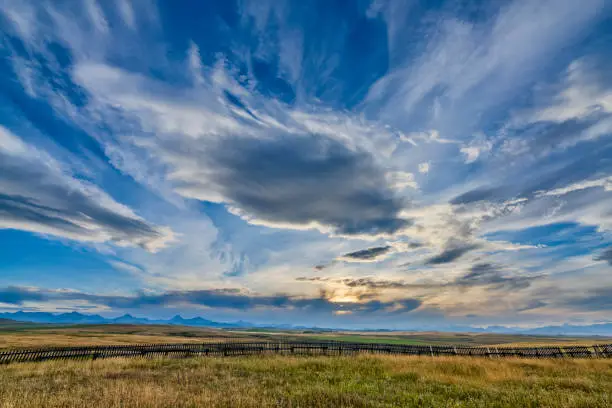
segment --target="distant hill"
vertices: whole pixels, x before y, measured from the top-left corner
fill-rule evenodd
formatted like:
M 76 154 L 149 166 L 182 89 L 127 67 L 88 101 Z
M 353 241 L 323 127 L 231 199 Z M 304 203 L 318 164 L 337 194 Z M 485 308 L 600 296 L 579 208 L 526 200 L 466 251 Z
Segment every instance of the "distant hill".
M 29 322 L 19 321 L 11 319 L 4 318 L 0 318 L 0 328 L 19 327 L 27 326 L 32 324 Z
M 10 319 L 0 318 L 0 325 L 18 324 L 19 322 Z
M 577 335 L 582 336 L 605 335 L 612 335 L 612 323 L 604 323 L 600 324 L 595 324 L 583 326 L 575 325 L 548 326 L 531 329 L 525 332 L 526 334 L 545 335 Z

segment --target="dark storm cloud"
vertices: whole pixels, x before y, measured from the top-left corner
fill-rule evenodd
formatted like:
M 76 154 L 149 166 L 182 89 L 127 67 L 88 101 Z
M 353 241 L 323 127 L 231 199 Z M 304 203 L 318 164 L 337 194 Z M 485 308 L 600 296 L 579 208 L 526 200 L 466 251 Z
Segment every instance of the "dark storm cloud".
M 430 258 L 426 262 L 426 264 L 433 265 L 450 263 L 460 258 L 467 253 L 473 250 L 478 248 L 480 246 L 473 244 L 465 244 L 467 245 L 451 246 L 443 250 L 443 252 Z
M 391 246 L 383 246 L 381 247 L 374 247 L 345 254 L 341 257 L 350 259 L 361 260 L 374 260 L 381 256 L 385 255 L 391 250 Z
M 312 134 L 290 137 L 283 135 L 267 138 L 222 138 L 206 147 L 206 152 L 181 151 L 172 153 L 182 155 L 197 154 L 196 160 L 205 162 L 200 164 L 207 169 L 204 185 L 200 178 L 186 178 L 182 180 L 179 189 L 196 193 L 211 186 L 222 196 L 224 201 L 259 221 L 287 225 L 306 226 L 315 223 L 331 228 L 335 233 L 348 235 L 365 234 L 392 234 L 409 225 L 409 221 L 399 217 L 399 213 L 406 203 L 395 197 L 385 178 L 385 173 L 377 165 L 369 153 L 348 147 L 342 143 L 327 136 Z M 166 146 L 163 148 L 175 150 L 179 146 Z
M 600 254 L 595 257 L 594 259 L 598 261 L 605 261 L 612 266 L 612 247 L 605 249 L 601 254 Z
M 61 173 L 36 156 L 8 154 L 0 148 L 0 227 L 4 226 L 36 232 L 49 233 L 74 239 L 119 241 L 146 247 L 163 237 L 164 233 L 155 226 L 131 214 L 97 188 Z
M 397 312 L 409 312 L 421 306 L 421 300 L 412 298 L 386 302 L 371 300 L 358 303 L 352 302 L 331 302 L 332 295 L 323 291 L 319 297 L 308 298 L 285 295 L 260 296 L 243 293 L 235 289 L 204 290 L 188 291 L 175 291 L 158 294 L 138 294 L 131 296 L 110 296 L 90 294 L 78 292 L 23 288 L 19 287 L 7 287 L 0 290 L 0 303 L 16 305 L 21 305 L 25 302 L 84 301 L 96 305 L 106 306 L 115 309 L 136 309 L 154 306 L 181 305 L 205 306 L 212 308 L 243 310 L 249 310 L 257 308 L 297 309 L 315 312 L 331 312 L 348 311 L 354 313 L 374 313 L 379 311 L 390 310 Z

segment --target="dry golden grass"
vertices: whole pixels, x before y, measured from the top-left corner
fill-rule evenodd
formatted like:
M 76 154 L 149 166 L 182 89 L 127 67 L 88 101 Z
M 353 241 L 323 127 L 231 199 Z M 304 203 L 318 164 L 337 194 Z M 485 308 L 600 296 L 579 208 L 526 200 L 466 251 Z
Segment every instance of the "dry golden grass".
M 441 358 L 381 356 L 328 357 L 304 357 L 262 356 L 256 357 L 173 359 L 127 359 L 80 362 L 51 361 L 44 363 L 24 363 L 0 367 L 0 408 L 80 407 L 391 407 L 612 407 L 612 360 L 494 360 L 456 357 Z
M 330 340 L 372 343 L 372 342 L 402 344 L 427 345 L 449 345 L 447 344 L 474 346 L 525 346 L 566 345 L 580 345 L 607 344 L 612 343 L 612 339 L 604 337 L 583 337 L 549 336 L 485 333 L 455 333 L 433 332 L 361 332 L 339 331 L 339 332 L 308 334 L 293 334 L 297 338 L 314 338 L 320 340 Z
M 129 325 L 86 325 L 82 326 L 60 327 L 50 327 L 40 326 L 15 330 L 0 330 L 0 349 L 51 346 L 76 346 L 132 344 L 209 342 L 224 341 L 230 338 L 235 341 L 240 340 L 256 340 L 255 337 L 242 334 L 233 334 L 222 330 L 179 326 Z
M 513 342 L 489 345 L 491 346 L 508 347 L 535 347 L 558 346 L 591 346 L 599 344 L 611 344 L 612 340 L 608 338 L 602 339 L 596 339 L 590 338 L 586 339 L 566 338 L 558 338 L 556 339 L 552 338 L 541 341 L 536 341 L 534 340 L 522 342 Z
M 600 343 L 612 343 L 612 338 L 582 338 L 529 336 L 487 333 L 381 332 L 335 332 L 303 333 L 299 331 L 231 330 L 224 330 L 200 327 L 193 327 L 162 325 L 91 325 L 69 326 L 51 326 L 32 324 L 23 324 L 17 327 L 0 325 L 0 349 L 29 347 L 105 345 L 126 344 L 212 342 L 231 340 L 260 341 L 282 338 L 299 341 L 308 340 L 329 340 L 353 342 L 426 345 L 447 344 L 479 346 L 485 345 L 498 346 L 590 345 Z
M 112 334 L 84 337 L 68 334 L 56 334 L 50 335 L 44 338 L 37 334 L 23 335 L 9 334 L 0 336 L 0 348 L 17 348 L 28 347 L 51 346 L 64 346 L 109 345 L 134 344 L 157 343 L 177 343 L 202 342 L 202 339 L 164 336 L 136 335 L 130 335 Z

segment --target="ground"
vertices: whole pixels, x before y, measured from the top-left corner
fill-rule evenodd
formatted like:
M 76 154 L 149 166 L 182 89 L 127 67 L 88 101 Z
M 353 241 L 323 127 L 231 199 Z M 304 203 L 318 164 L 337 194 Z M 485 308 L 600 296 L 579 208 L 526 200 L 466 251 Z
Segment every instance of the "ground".
M 17 363 L 0 366 L 0 408 L 91 407 L 433 407 L 612 407 L 612 360 L 537 360 L 367 355 L 345 356 L 266 356 L 165 359 L 114 359 L 90 361 L 51 361 L 35 363 Z M 96 325 L 56 326 L 3 322 L 0 326 L 0 349 L 56 345 L 74 345 L 199 342 L 218 341 L 265 341 L 281 337 L 289 339 L 331 339 L 341 341 L 413 344 L 522 345 L 612 343 L 612 339 L 525 336 L 490 334 L 383 332 L 268 331 L 226 330 L 173 326 Z
M 171 359 L 114 359 L 83 362 L 65 361 L 13 364 L 0 367 L 0 407 L 38 408 L 45 407 L 91 407 L 385 407 L 612 407 L 612 360 L 497 360 L 455 357 L 363 356 L 349 357 L 293 357 L 283 356 Z
M 427 345 L 445 344 L 464 345 L 539 345 L 612 343 L 611 338 L 600 338 L 533 336 L 481 333 L 394 332 L 335 332 L 317 331 L 226 330 L 181 326 L 147 325 L 83 325 L 65 326 L 0 322 L 0 349 L 45 346 L 94 345 L 207 342 L 230 341 L 264 341 L 282 338 L 292 340 L 329 340 L 368 343 L 381 343 Z

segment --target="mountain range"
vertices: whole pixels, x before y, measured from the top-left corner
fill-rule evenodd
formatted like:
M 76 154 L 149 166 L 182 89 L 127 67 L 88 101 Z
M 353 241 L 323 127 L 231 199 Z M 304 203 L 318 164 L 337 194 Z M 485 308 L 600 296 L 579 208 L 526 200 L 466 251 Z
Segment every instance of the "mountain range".
M 223 328 L 254 327 L 252 323 L 245 322 L 225 323 L 213 321 L 199 317 L 186 319 L 179 315 L 177 315 L 170 319 L 152 319 L 135 317 L 129 314 L 126 314 L 116 318 L 108 318 L 95 314 L 92 315 L 75 312 L 56 314 L 47 312 L 29 312 L 19 311 L 12 313 L 8 312 L 4 313 L 0 313 L 0 318 L 9 319 L 15 321 L 29 322 L 51 324 L 138 324 L 142 325 L 151 324 L 177 325 L 202 327 Z

